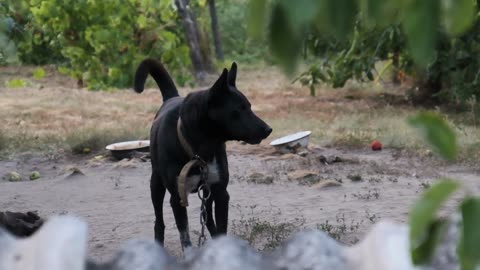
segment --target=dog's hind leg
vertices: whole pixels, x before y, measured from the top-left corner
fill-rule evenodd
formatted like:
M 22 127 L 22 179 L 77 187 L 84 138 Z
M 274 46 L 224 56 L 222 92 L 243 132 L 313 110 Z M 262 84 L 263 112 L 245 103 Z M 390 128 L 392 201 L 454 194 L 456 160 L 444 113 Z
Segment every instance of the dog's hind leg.
M 213 217 L 213 211 L 212 207 L 213 203 L 213 196 L 210 196 L 206 203 L 207 218 L 206 225 L 209 232 L 212 238 L 217 235 L 217 230 Z
M 157 173 L 153 172 L 152 173 L 150 186 L 151 192 L 151 197 L 155 213 L 155 223 L 154 230 L 155 234 L 155 238 L 162 246 L 164 243 L 164 238 L 165 226 L 163 216 L 163 203 L 166 190 L 165 186 L 164 186 L 159 178 Z
M 180 239 L 182 247 L 182 250 L 186 250 L 184 249 L 192 245 L 190 240 L 189 231 L 187 211 L 186 207 L 181 206 L 180 201 L 179 195 L 174 193 L 172 194 L 171 195 L 170 202 L 173 212 L 177 227 L 178 230 L 180 234 Z

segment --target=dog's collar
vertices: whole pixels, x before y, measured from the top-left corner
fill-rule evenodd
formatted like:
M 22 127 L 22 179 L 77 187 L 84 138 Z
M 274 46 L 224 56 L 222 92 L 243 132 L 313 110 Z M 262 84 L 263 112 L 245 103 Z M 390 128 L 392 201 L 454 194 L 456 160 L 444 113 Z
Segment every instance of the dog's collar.
M 177 136 L 180 142 L 182 147 L 187 154 L 192 160 L 195 156 L 195 154 L 191 146 L 187 141 L 185 137 L 182 132 L 181 128 L 182 124 L 181 118 L 179 116 L 177 123 Z

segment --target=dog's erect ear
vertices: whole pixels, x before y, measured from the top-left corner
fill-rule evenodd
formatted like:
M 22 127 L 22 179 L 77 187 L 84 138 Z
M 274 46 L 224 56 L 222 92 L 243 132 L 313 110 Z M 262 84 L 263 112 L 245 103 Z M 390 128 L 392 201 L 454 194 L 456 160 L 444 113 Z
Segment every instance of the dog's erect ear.
M 214 84 L 209 91 L 211 96 L 222 92 L 228 90 L 228 71 L 225 67 L 223 71 L 223 72 Z
M 237 65 L 234 61 L 231 66 L 230 70 L 228 74 L 228 84 L 235 87 L 237 85 L 235 85 L 237 70 Z

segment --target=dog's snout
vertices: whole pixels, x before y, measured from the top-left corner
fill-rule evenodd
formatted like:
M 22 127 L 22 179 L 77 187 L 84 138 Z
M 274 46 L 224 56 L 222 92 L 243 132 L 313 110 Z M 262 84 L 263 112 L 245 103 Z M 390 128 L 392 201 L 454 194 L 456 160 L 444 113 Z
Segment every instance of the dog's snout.
M 266 126 L 264 129 L 265 138 L 269 136 L 271 134 L 272 130 L 273 129 L 269 126 Z

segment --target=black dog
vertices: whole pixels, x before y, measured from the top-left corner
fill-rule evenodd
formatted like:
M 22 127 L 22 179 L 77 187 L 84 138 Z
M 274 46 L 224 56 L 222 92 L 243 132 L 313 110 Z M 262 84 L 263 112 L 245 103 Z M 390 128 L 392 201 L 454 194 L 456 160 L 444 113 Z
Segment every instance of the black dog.
M 154 231 L 156 239 L 163 245 L 165 227 L 163 217 L 163 201 L 167 189 L 171 195 L 170 204 L 172 208 L 183 248 L 191 246 L 186 207 L 182 207 L 178 189 L 177 177 L 186 163 L 190 161 L 192 152 L 208 163 L 209 172 L 208 181 L 212 193 L 206 203 L 207 215 L 206 226 L 212 237 L 227 233 L 229 195 L 227 191 L 229 176 L 225 142 L 231 140 L 237 140 L 252 144 L 257 144 L 270 135 L 272 129 L 251 111 L 251 105 L 247 99 L 235 86 L 237 66 L 233 63 L 230 70 L 224 69 L 221 75 L 210 89 L 191 93 L 184 98 L 180 97 L 173 81 L 163 65 L 158 61 L 151 59 L 146 59 L 139 66 L 136 72 L 134 90 L 139 93 L 143 91 L 146 78 L 149 74 L 153 77 L 161 91 L 163 99 L 163 104 L 157 114 L 151 128 L 150 141 L 152 171 L 150 189 L 156 218 Z M 188 191 L 193 192 L 198 189 L 199 171 L 197 170 L 188 175 Z M 190 153 L 185 148 L 185 144 L 180 141 L 179 137 L 183 137 L 190 148 Z M 213 217 L 212 206 L 215 201 L 215 222 Z

